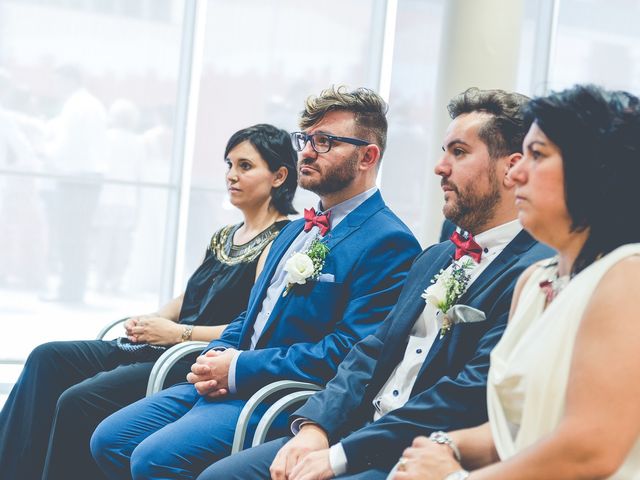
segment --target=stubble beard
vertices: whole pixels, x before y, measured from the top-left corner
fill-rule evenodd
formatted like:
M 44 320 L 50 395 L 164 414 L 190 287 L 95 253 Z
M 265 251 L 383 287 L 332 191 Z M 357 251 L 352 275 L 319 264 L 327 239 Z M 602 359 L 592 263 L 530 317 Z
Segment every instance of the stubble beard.
M 501 199 L 501 194 L 495 168 L 489 170 L 487 177 L 489 186 L 489 190 L 483 194 L 479 193 L 476 187 L 477 183 L 472 183 L 467 189 L 459 189 L 455 184 L 448 183 L 454 190 L 457 198 L 455 203 L 450 204 L 446 202 L 443 208 L 444 216 L 461 228 L 474 234 L 485 230 L 485 226 L 490 223 L 494 216 L 498 205 Z
M 299 173 L 299 185 L 300 187 L 313 192 L 321 196 L 339 192 L 352 184 L 357 174 L 358 157 L 355 151 L 354 155 L 344 160 L 344 162 L 327 169 L 321 174 L 321 178 L 316 181 Z M 314 161 L 307 159 L 302 159 L 299 165 L 313 165 Z

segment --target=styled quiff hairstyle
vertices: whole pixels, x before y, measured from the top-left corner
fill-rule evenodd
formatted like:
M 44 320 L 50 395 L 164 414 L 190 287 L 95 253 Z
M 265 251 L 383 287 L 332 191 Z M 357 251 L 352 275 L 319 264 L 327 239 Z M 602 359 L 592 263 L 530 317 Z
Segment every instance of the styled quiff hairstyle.
M 638 218 L 638 206 L 637 193 L 640 176 L 640 98 L 623 91 L 608 91 L 593 85 L 577 85 L 571 88 L 534 99 L 524 108 L 526 121 L 535 123 L 560 150 L 563 165 L 565 202 L 572 221 L 571 231 L 589 230 L 588 237 L 573 265 L 571 274 L 575 275 L 599 258 L 624 244 L 640 242 L 640 222 Z
M 376 144 L 380 149 L 381 159 L 386 147 L 387 123 L 386 114 L 388 110 L 388 105 L 376 92 L 367 88 L 360 88 L 350 91 L 343 85 L 338 86 L 334 85 L 322 91 L 318 96 L 310 96 L 306 99 L 305 108 L 301 113 L 299 125 L 303 129 L 307 129 L 318 123 L 329 111 L 348 111 L 354 114 L 356 129 L 356 134 L 366 140 Z
M 473 86 L 452 99 L 447 106 L 450 117 L 454 119 L 463 114 L 475 112 L 487 113 L 491 115 L 478 131 L 478 136 L 487 146 L 490 157 L 494 159 L 510 155 L 514 153 L 522 153 L 522 143 L 529 126 L 524 120 L 522 108 L 530 100 L 526 96 L 501 90 L 481 90 Z

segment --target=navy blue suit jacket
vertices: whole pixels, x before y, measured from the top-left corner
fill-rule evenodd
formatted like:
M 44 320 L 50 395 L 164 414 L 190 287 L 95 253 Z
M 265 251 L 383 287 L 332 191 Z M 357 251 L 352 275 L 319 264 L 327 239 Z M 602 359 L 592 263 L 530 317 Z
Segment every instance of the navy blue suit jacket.
M 349 473 L 375 468 L 390 469 L 417 435 L 427 435 L 436 430 L 449 430 L 477 425 L 486 421 L 486 386 L 490 352 L 501 336 L 505 327 L 516 280 L 525 268 L 536 261 L 554 255 L 551 250 L 535 241 L 523 230 L 489 265 L 471 285 L 458 302 L 482 310 L 487 320 L 478 323 L 456 324 L 443 338 L 437 338 L 426 356 L 408 402 L 372 423 L 374 413 L 373 400 L 404 356 L 410 331 L 425 305 L 421 295 L 435 274 L 450 263 L 455 247 L 448 241 L 432 246 L 419 256 L 412 267 L 397 304 L 378 331 L 358 343 L 340 365 L 336 377 L 329 382 L 325 390 L 314 395 L 291 418 L 304 417 L 316 422 L 328 433 L 331 444 L 341 441 L 347 457 Z
M 345 217 L 325 238 L 330 249 L 321 273 L 334 275 L 334 281 L 309 281 L 303 285 L 295 285 L 288 294 L 277 301 L 254 349 L 249 351 L 254 324 L 277 266 L 290 245 L 302 230 L 304 223 L 303 219 L 292 222 L 283 229 L 273 243 L 261 274 L 252 289 L 247 310 L 225 329 L 220 339 L 210 343 L 209 347 L 231 347 L 244 350 L 236 363 L 236 386 L 238 394 L 248 395 L 270 382 L 287 379 L 307 381 L 323 385 L 335 375 L 337 367 L 356 342 L 375 332 L 396 302 L 412 262 L 421 250 L 418 242 L 401 220 L 387 208 L 378 191 Z

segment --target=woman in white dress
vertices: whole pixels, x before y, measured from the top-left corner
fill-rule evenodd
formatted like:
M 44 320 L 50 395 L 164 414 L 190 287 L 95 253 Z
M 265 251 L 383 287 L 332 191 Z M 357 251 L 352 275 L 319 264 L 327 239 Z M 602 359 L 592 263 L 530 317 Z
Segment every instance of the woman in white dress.
M 417 438 L 400 460 L 393 480 L 572 479 L 640 479 L 640 106 L 638 98 L 624 92 L 609 92 L 593 86 L 580 86 L 532 100 L 525 110 L 532 125 L 524 141 L 524 157 L 509 173 L 518 186 L 516 191 L 520 222 L 534 237 L 558 251 L 557 257 L 534 265 L 523 274 L 515 290 L 508 329 L 492 353 L 488 385 L 489 423 L 474 428 Z

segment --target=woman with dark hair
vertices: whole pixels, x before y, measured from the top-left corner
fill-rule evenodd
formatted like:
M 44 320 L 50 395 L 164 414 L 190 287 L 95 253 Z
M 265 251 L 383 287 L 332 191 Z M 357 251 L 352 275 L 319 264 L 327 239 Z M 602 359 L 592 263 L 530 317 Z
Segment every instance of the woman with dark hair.
M 80 341 L 52 342 L 41 345 L 32 352 L 0 415 L 0 477 L 23 480 L 38 479 L 103 478 L 94 463 L 89 450 L 89 439 L 97 424 L 112 413 L 144 396 L 148 377 L 155 361 L 169 346 L 191 339 L 209 341 L 219 337 L 225 326 L 246 308 L 251 287 L 261 271 L 271 242 L 288 221 L 286 215 L 295 212 L 292 203 L 297 183 L 297 158 L 287 132 L 265 123 L 237 131 L 228 141 L 224 157 L 227 165 L 226 182 L 231 203 L 243 213 L 243 223 L 224 227 L 214 234 L 206 250 L 204 260 L 188 281 L 186 291 L 153 313 L 130 317 L 124 324 L 126 336 L 114 341 Z M 194 360 L 194 355 L 179 362 L 169 375 L 168 384 L 184 381 Z
M 638 313 L 640 309 L 640 226 L 636 185 L 640 179 L 640 100 L 625 92 L 609 92 L 593 86 L 579 86 L 530 101 L 526 111 L 531 127 L 524 141 L 524 157 L 509 173 L 515 183 L 520 222 L 534 237 L 556 249 L 557 256 L 533 266 L 522 274 L 514 294 L 509 324 L 501 340 L 492 352 L 488 386 L 489 424 L 450 433 L 434 432 L 430 439 L 419 437 L 404 453 L 392 478 L 429 480 L 456 479 L 640 479 L 640 358 Z

